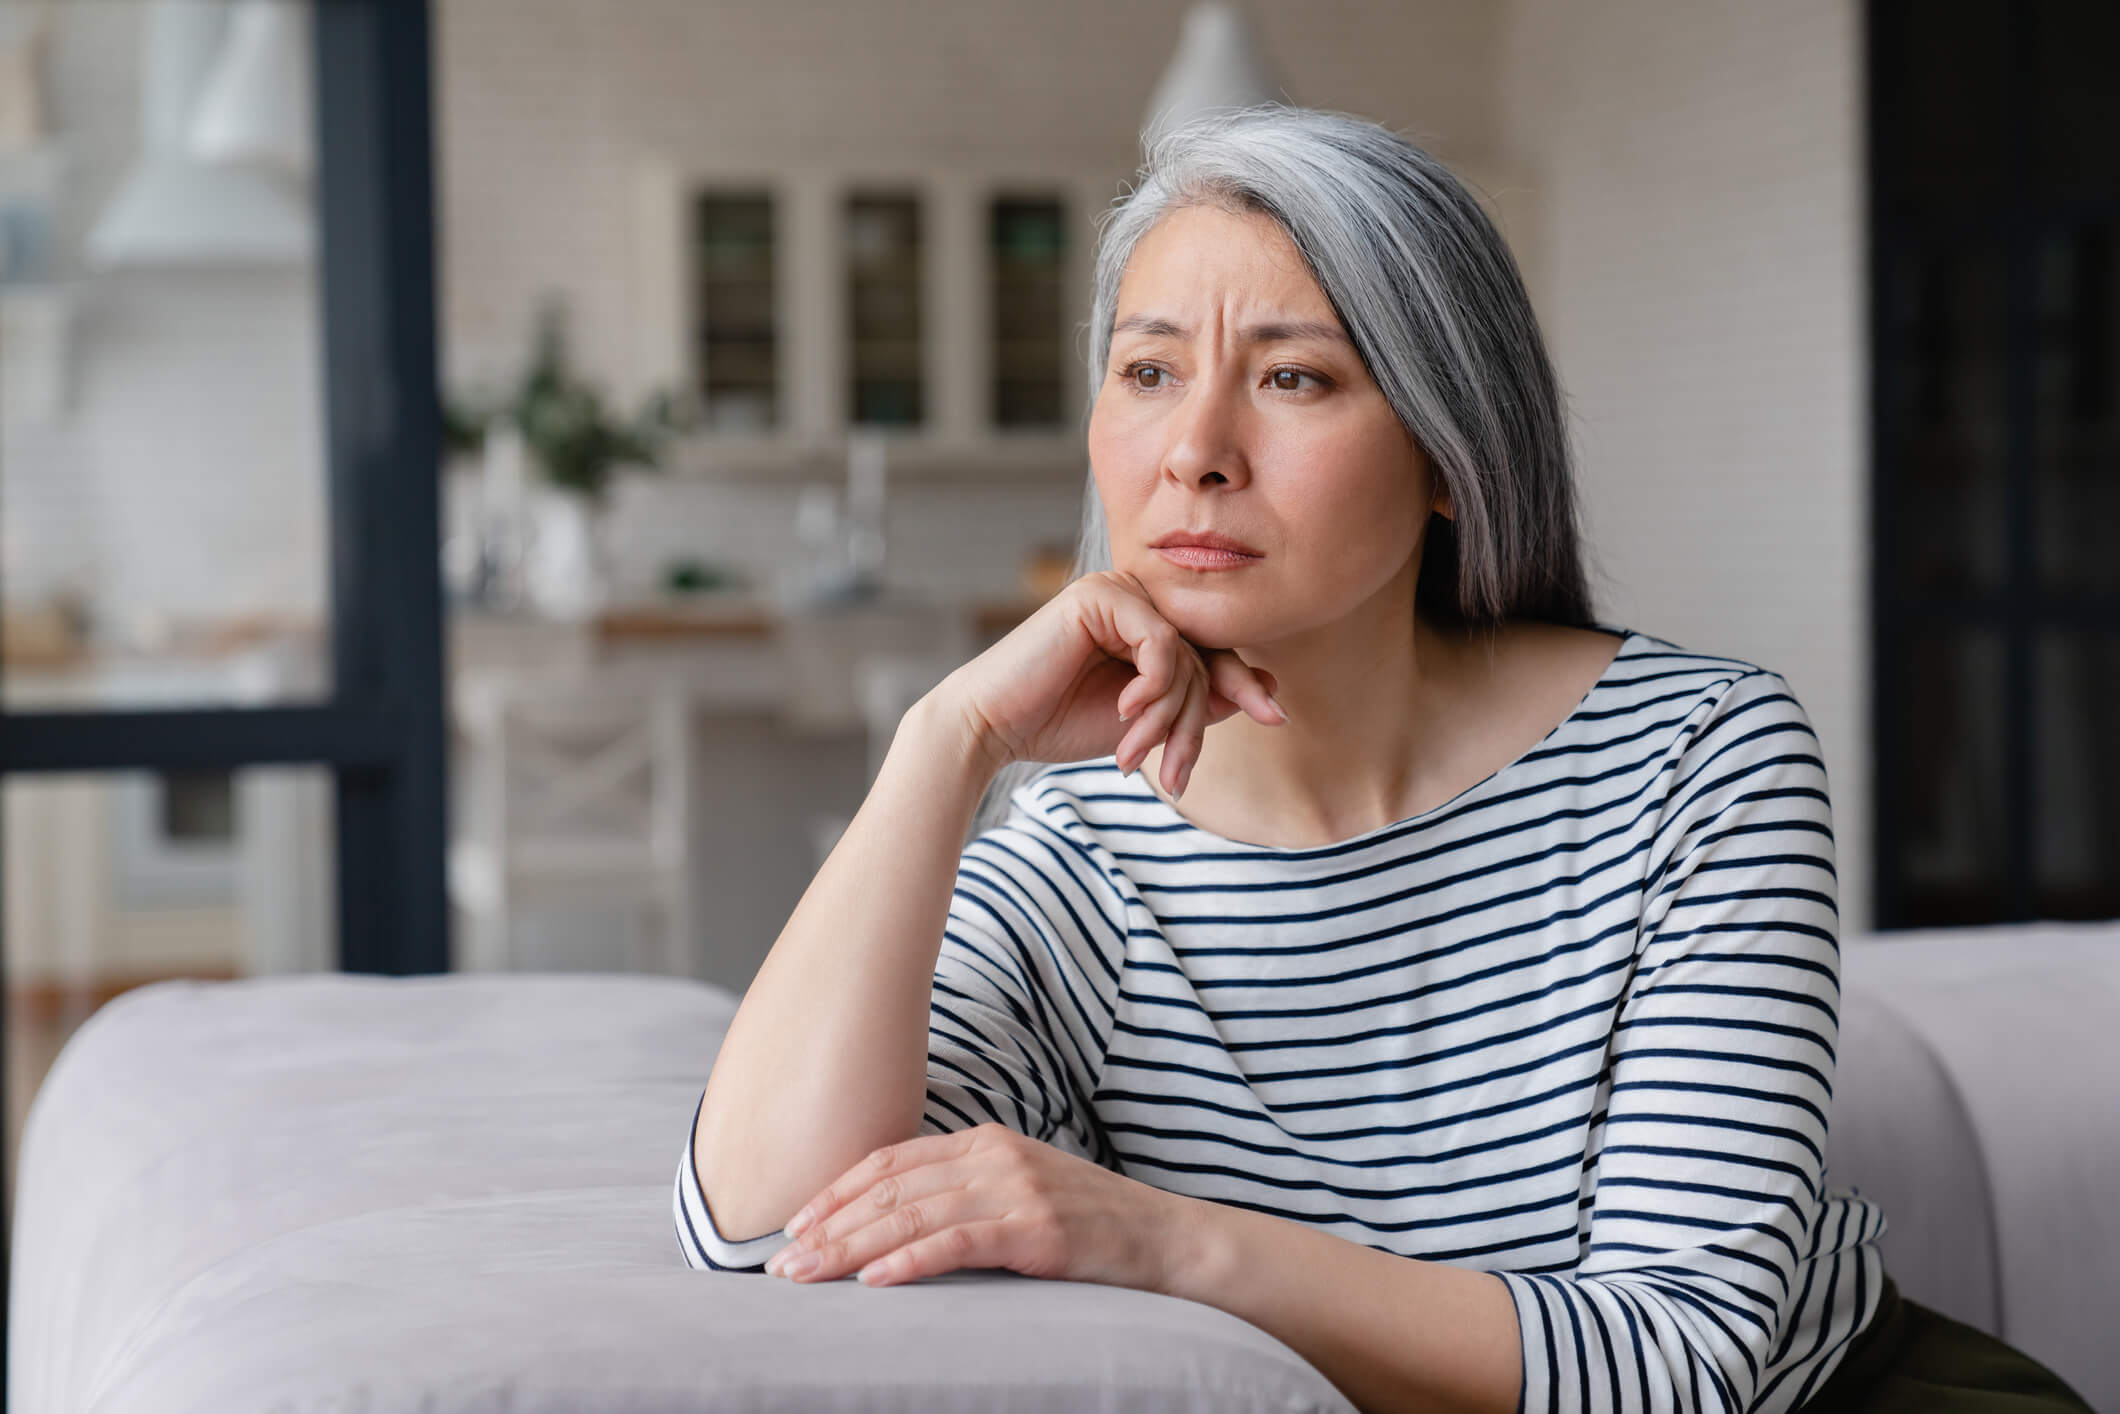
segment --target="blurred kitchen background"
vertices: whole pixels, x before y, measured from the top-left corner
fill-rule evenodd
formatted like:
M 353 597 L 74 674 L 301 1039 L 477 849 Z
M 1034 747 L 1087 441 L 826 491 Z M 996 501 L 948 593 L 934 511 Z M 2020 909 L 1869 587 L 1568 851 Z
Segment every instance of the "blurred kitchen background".
M 1601 617 L 1783 672 L 1815 721 L 1833 785 L 1843 929 L 2120 915 L 2120 468 L 2115 439 L 2115 10 L 2104 4 L 1908 4 L 1501 0 L 1219 5 L 1170 0 L 328 0 L 3 0 L 0 17 L 0 792 L 4 796 L 7 1173 L 28 1102 L 68 1034 L 141 982 L 326 969 L 518 968 L 664 971 L 743 988 L 863 792 L 903 709 L 1065 581 L 1084 488 L 1082 360 L 1093 222 L 1133 174 L 1145 124 L 1219 104 L 1276 98 L 1374 117 L 1422 141 L 1478 188 L 1515 247 L 1571 399 Z M 334 79 L 326 10 L 394 15 Z M 433 468 L 361 461 L 369 426 L 430 452 Z M 439 580 L 439 667 L 420 599 L 371 589 Z M 375 681 L 341 682 L 340 638 L 376 646 Z M 432 127 L 391 125 L 391 104 L 425 80 Z M 431 358 L 437 415 L 407 417 Z

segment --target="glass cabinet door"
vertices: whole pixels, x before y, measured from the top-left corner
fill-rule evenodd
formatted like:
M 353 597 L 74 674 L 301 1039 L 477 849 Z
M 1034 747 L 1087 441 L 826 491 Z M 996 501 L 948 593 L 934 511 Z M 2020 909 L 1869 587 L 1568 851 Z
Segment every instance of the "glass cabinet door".
M 906 192 L 856 192 L 845 202 L 845 238 L 850 421 L 864 426 L 917 426 L 925 420 L 923 349 L 922 211 L 918 197 Z
M 991 422 L 997 428 L 1055 428 L 1064 421 L 1066 208 L 1058 198 L 1000 197 L 990 202 L 988 239 L 992 326 Z
M 768 192 L 708 192 L 699 193 L 694 203 L 694 268 L 697 392 L 706 425 L 717 432 L 762 432 L 782 421 L 779 372 L 779 314 L 776 297 L 776 233 L 774 203 Z

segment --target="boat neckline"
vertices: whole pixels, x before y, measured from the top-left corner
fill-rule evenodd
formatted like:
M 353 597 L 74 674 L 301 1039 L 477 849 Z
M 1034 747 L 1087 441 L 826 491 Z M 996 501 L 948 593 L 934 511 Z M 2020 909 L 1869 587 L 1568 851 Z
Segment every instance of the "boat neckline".
M 1498 769 L 1447 800 L 1421 812 L 1341 840 L 1310 846 L 1276 846 L 1235 839 L 1200 826 L 1162 797 L 1139 771 L 1119 779 L 1134 790 L 1149 804 L 1185 830 L 1225 849 L 1270 857 L 1291 859 L 1323 854 L 1337 854 L 1400 832 L 1421 827 L 1453 812 L 1492 789 L 1495 783 L 1512 774 L 1528 759 L 1542 752 L 1552 741 L 1581 717 L 1587 707 L 1613 683 L 1615 670 L 1632 654 L 1637 641 L 1645 641 L 1645 635 L 1629 627 L 1599 623 L 1584 626 L 1620 636 L 1621 641 L 1608 665 L 1575 706 L 1538 741 Z

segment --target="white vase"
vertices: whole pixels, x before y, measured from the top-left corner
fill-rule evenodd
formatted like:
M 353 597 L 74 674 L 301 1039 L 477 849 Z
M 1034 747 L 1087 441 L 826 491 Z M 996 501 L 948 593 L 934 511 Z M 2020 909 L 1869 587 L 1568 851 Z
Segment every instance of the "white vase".
M 525 570 L 525 589 L 532 605 L 547 617 L 577 623 L 595 616 L 605 605 L 609 591 L 601 542 L 601 514 L 595 500 L 584 493 L 547 487 L 538 489 L 531 499 L 531 537 Z

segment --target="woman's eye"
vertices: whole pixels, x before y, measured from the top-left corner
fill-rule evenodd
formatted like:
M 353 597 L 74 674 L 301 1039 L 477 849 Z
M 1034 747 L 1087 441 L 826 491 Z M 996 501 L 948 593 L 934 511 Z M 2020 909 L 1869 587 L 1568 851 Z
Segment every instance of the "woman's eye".
M 1167 385 L 1168 371 L 1148 363 L 1136 362 L 1122 366 L 1118 375 L 1137 391 L 1158 391 Z M 1278 391 L 1295 393 L 1307 391 L 1311 385 L 1324 386 L 1325 380 L 1320 376 L 1295 367 L 1282 367 L 1270 370 L 1267 376 L 1270 386 Z

